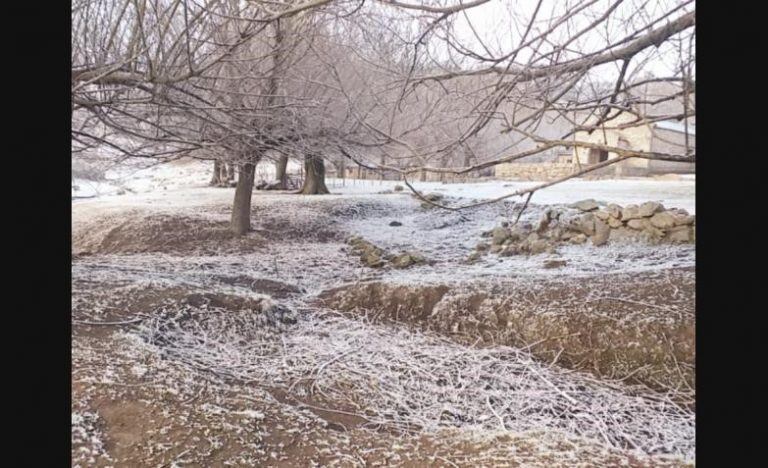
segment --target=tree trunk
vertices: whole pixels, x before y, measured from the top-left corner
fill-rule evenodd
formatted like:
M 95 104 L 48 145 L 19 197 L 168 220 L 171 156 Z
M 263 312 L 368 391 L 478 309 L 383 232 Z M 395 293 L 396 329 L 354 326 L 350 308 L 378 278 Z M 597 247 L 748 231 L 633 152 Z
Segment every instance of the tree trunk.
M 230 163 L 230 164 L 225 165 L 227 166 L 227 172 L 226 179 L 227 185 L 231 186 L 231 185 L 235 180 L 235 165 Z
M 325 184 L 325 168 L 323 159 L 317 155 L 309 155 L 305 157 L 304 167 L 305 171 L 305 175 L 303 187 L 299 193 L 308 195 L 315 194 L 326 194 L 330 193 Z
M 255 170 L 255 163 L 245 163 L 240 166 L 239 176 L 237 182 L 233 207 L 230 227 L 235 234 L 239 236 L 245 235 L 250 229 L 251 200 L 254 182 Z
M 285 155 L 281 155 L 276 163 L 276 179 L 280 184 L 280 188 L 284 190 L 288 188 L 287 169 L 288 157 Z
M 209 185 L 213 186 L 217 186 L 221 184 L 221 179 L 220 175 L 221 171 L 220 167 L 222 163 L 218 160 L 214 160 L 214 165 L 213 176 L 209 184 Z

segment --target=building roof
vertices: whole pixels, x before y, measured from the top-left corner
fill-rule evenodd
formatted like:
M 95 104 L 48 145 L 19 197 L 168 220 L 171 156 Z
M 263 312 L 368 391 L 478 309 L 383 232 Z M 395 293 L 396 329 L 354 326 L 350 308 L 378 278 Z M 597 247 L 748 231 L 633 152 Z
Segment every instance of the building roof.
M 683 122 L 671 121 L 660 121 L 654 124 L 655 129 L 656 128 L 673 131 L 681 133 L 686 133 L 686 127 Z M 687 134 L 696 136 L 695 125 L 691 124 L 688 124 L 687 129 Z

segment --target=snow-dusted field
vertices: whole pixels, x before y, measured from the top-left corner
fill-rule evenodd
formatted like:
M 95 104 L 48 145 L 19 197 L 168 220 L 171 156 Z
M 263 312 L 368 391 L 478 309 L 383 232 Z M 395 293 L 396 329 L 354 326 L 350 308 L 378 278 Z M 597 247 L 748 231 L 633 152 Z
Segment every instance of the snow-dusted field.
M 506 219 L 519 207 L 516 199 L 459 213 L 419 208 L 419 202 L 406 193 L 388 193 L 397 182 L 328 180 L 332 195 L 308 196 L 255 191 L 252 237 L 266 241 L 227 251 L 227 245 L 203 245 L 207 250 L 97 253 L 73 261 L 73 435 L 82 465 L 180 466 L 187 463 L 205 466 L 420 466 L 502 466 L 514 459 L 526 466 L 676 466 L 694 456 L 695 440 L 693 411 L 679 407 L 666 396 L 533 360 L 524 348 L 463 346 L 434 334 L 349 317 L 318 308 L 313 299 L 327 289 L 373 279 L 401 284 L 532 284 L 549 277 L 584 279 L 598 274 L 654 272 L 695 265 L 694 246 L 590 245 L 562 247 L 553 255 L 505 257 L 486 256 L 472 265 L 464 261 L 484 232 Z M 112 240 L 132 233 L 112 228 L 138 216 L 178 217 L 226 224 L 234 189 L 207 187 L 211 164 L 187 162 L 132 171 L 113 171 L 89 193 L 82 187 L 72 195 L 95 197 L 73 200 L 73 230 L 76 243 L 86 234 Z M 588 198 L 620 205 L 654 200 L 695 212 L 695 180 L 576 181 L 537 192 L 522 219 L 536 219 L 546 207 Z M 389 251 L 418 250 L 433 262 L 404 270 L 370 270 L 349 254 L 343 240 L 354 233 Z M 417 190 L 442 193 L 454 202 L 493 198 L 533 183 L 500 181 L 472 184 L 415 183 Z M 269 280 L 296 290 L 284 297 L 271 286 L 261 290 L 253 286 Z M 566 268 L 543 269 L 544 259 L 567 259 Z M 234 305 L 244 300 L 265 302 L 242 311 Z M 114 326 L 94 326 L 87 323 L 118 323 Z
M 674 181 L 636 178 L 613 180 L 571 180 L 539 191 L 530 199 L 533 204 L 566 204 L 590 198 L 600 201 L 622 205 L 637 204 L 647 201 L 658 201 L 669 207 L 682 208 L 693 214 L 695 210 L 695 178 L 691 176 L 681 176 L 681 180 Z M 130 168 L 123 167 L 106 170 L 106 181 L 73 180 L 73 197 L 114 195 L 120 191 L 128 193 L 140 193 L 206 186 L 210 178 L 213 163 L 197 161 L 182 161 L 169 164 Z M 535 186 L 538 182 L 491 181 L 493 182 L 468 183 L 412 182 L 415 189 L 424 192 L 433 192 L 468 200 L 479 200 L 495 198 L 514 191 Z M 329 178 L 327 184 L 332 193 L 342 195 L 375 194 L 403 184 L 396 181 L 337 179 Z M 264 163 L 258 166 L 256 180 L 270 180 L 274 173 L 273 164 Z
M 538 191 L 532 196 L 531 203 L 546 205 L 551 204 L 566 204 L 585 199 L 589 199 L 622 205 L 637 204 L 647 201 L 658 201 L 668 207 L 682 208 L 693 214 L 695 210 L 695 179 L 688 177 L 673 181 L 648 179 L 588 180 L 574 179 Z M 413 187 L 422 192 L 436 192 L 448 196 L 471 200 L 482 200 L 496 198 L 515 191 L 536 186 L 541 182 L 523 181 L 490 181 L 492 182 L 465 183 L 413 182 Z M 332 192 L 343 194 L 353 194 L 374 193 L 390 189 L 403 182 L 389 181 L 329 179 L 328 185 Z

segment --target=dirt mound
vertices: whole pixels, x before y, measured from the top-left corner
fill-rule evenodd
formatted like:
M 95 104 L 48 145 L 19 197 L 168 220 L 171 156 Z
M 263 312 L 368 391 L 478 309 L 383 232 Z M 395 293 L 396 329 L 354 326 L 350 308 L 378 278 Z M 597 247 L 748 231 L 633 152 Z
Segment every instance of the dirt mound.
M 118 215 L 104 216 L 73 226 L 72 241 L 72 253 L 74 257 L 97 254 L 121 254 L 149 252 L 213 254 L 232 251 L 237 252 L 254 250 L 264 245 L 265 241 L 261 236 L 253 233 L 243 237 L 237 237 L 229 229 L 228 223 L 188 217 L 158 214 L 144 215 L 137 213 L 122 213 Z
M 626 380 L 660 390 L 676 390 L 686 394 L 693 392 L 695 377 L 695 318 L 692 308 L 695 291 L 693 274 L 689 271 L 675 271 L 665 274 L 640 276 L 614 275 L 591 279 L 587 282 L 555 281 L 507 289 L 485 285 L 481 288 L 460 290 L 443 285 L 418 287 L 380 283 L 364 283 L 325 292 L 320 299 L 325 306 L 368 316 L 372 319 L 411 323 L 423 329 L 439 332 L 465 344 L 504 345 L 527 348 L 539 359 L 573 369 L 588 371 L 602 378 Z
M 267 312 L 278 307 L 269 297 L 257 295 L 250 297 L 229 294 L 213 293 L 182 287 L 138 287 L 130 285 L 111 287 L 103 285 L 89 289 L 82 289 L 82 285 L 76 285 L 78 290 L 73 294 L 72 317 L 74 322 L 83 325 L 105 323 L 129 323 L 133 320 L 153 319 L 160 313 L 171 311 L 180 311 L 194 309 L 227 311 L 228 312 Z

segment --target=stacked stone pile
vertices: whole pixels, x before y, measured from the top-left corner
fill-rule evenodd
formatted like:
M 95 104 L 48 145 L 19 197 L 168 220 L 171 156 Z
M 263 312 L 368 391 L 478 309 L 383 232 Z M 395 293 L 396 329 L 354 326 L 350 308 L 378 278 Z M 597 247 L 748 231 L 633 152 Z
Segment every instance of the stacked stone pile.
M 486 252 L 507 256 L 521 254 L 553 253 L 558 245 L 567 244 L 582 244 L 589 241 L 597 247 L 612 242 L 643 242 L 652 244 L 673 243 L 693 243 L 695 239 L 695 217 L 680 209 L 667 209 L 659 202 L 648 202 L 638 205 L 628 205 L 624 207 L 614 204 L 601 204 L 591 199 L 577 202 L 565 208 L 546 210 L 536 225 L 525 223 L 512 226 L 506 223 L 482 234 L 489 241 L 481 241 L 468 260 L 475 260 Z
M 426 259 L 421 255 L 415 252 L 409 251 L 405 251 L 395 255 L 387 252 L 359 236 L 353 236 L 346 241 L 351 247 L 351 253 L 360 257 L 362 263 L 368 267 L 377 268 L 384 267 L 388 265 L 400 269 L 419 264 L 426 263 Z

